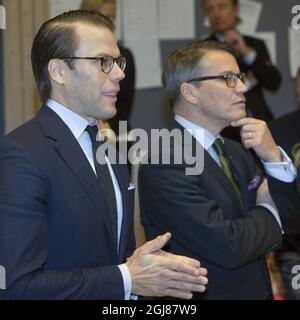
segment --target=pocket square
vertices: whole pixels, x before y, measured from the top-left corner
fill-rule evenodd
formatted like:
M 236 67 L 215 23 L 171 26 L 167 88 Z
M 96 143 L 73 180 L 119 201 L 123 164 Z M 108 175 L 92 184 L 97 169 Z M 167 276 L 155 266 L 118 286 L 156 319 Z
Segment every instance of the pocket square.
M 252 190 L 258 187 L 259 183 L 260 183 L 261 177 L 259 175 L 255 175 L 251 180 L 248 185 L 248 190 Z
M 128 191 L 131 190 L 135 189 L 135 185 L 134 184 L 130 182 L 128 187 Z

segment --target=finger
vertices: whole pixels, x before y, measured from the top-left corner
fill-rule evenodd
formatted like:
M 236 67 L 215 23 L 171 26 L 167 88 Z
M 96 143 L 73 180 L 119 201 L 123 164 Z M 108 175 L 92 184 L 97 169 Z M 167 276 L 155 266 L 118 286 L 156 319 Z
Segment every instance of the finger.
M 255 132 L 248 131 L 246 132 L 241 133 L 241 137 L 242 141 L 249 140 L 254 140 L 256 135 L 255 136 Z
M 184 273 L 189 274 L 194 276 L 198 276 L 200 274 L 199 269 L 199 268 L 191 266 L 182 262 L 175 262 L 174 264 L 174 260 L 169 260 L 171 261 L 166 264 L 166 267 L 177 272 L 178 273 Z
M 165 291 L 166 295 L 167 296 L 175 298 L 184 299 L 190 300 L 193 296 L 193 294 L 192 293 L 188 291 L 178 290 L 170 288 Z
M 176 271 L 178 273 L 184 273 L 189 274 L 193 276 L 198 276 L 200 275 L 200 271 L 198 270 L 201 268 L 190 266 L 192 265 L 187 264 L 183 261 L 177 261 L 176 259 L 170 258 L 165 258 L 162 262 L 163 266 L 170 270 Z
M 240 130 L 241 135 L 242 134 L 246 132 L 257 132 L 260 128 L 261 127 L 256 124 L 247 124 L 243 126 L 242 126 Z
M 164 247 L 166 243 L 170 240 L 171 236 L 171 233 L 166 233 L 157 237 L 153 240 L 146 242 L 141 248 L 140 246 L 140 250 L 142 254 L 146 254 L 154 252 L 159 250 L 163 247 Z
M 182 262 L 194 267 L 198 268 L 202 265 L 201 264 L 198 260 L 191 258 L 185 256 L 177 255 L 161 250 L 163 256 L 170 259 L 174 259 L 179 262 L 183 261 Z
M 206 276 L 208 274 L 208 270 L 205 268 L 201 267 L 200 269 L 199 267 L 199 272 L 201 276 Z
M 254 139 L 244 139 L 246 140 L 242 140 L 243 144 L 243 145 L 246 149 L 250 149 L 254 147 L 256 142 L 255 141 Z
M 199 283 L 206 286 L 208 283 L 208 278 L 205 276 L 200 276 L 199 279 Z
M 162 277 L 163 278 L 167 281 L 178 281 L 192 284 L 201 285 L 207 285 L 208 281 L 208 278 L 205 276 L 200 276 L 202 275 L 196 276 L 190 275 L 186 273 L 184 273 L 173 271 L 168 271 L 163 274 Z
M 231 121 L 231 126 L 236 127 L 247 125 L 257 125 L 260 121 L 260 120 L 253 118 L 246 117 L 232 122 Z
M 169 281 L 168 283 L 168 287 L 174 289 L 182 290 L 186 291 L 199 292 L 203 292 L 206 290 L 206 286 L 202 285 L 198 285 L 196 284 L 179 281 Z

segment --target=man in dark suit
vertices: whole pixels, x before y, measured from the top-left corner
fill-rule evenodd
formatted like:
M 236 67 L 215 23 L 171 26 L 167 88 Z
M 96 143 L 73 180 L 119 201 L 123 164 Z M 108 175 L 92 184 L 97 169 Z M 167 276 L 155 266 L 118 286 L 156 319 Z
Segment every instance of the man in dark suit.
M 280 245 L 282 236 L 282 226 L 286 233 L 300 231 L 299 214 L 299 202 L 294 181 L 296 175 L 294 166 L 286 154 L 274 142 L 265 122 L 252 118 L 247 118 L 245 111 L 245 93 L 247 89 L 235 58 L 229 46 L 212 41 L 199 41 L 187 45 L 171 53 L 166 62 L 163 77 L 164 85 L 168 89 L 174 104 L 175 119 L 172 128 L 191 136 L 190 149 L 184 150 L 185 144 L 181 134 L 172 140 L 174 148 L 166 148 L 162 145 L 159 159 L 167 159 L 164 155 L 169 153 L 171 160 L 168 164 L 154 164 L 150 159 L 155 152 L 151 151 L 148 164 L 141 165 L 139 177 L 140 201 L 142 220 L 148 239 L 152 239 L 159 233 L 170 230 L 174 236 L 168 245 L 168 250 L 173 253 L 188 255 L 201 260 L 204 266 L 208 268 L 210 277 L 206 293 L 194 296 L 200 299 L 268 299 L 272 297 L 268 273 L 265 263 L 264 254 Z M 223 128 L 231 124 L 241 127 L 241 138 L 246 149 L 252 148 L 262 162 L 267 174 L 266 180 L 248 152 L 238 143 L 223 138 L 220 134 Z M 201 151 L 194 155 L 197 146 L 203 151 L 203 173 L 187 175 L 187 170 L 192 168 L 191 162 L 186 160 L 179 162 L 178 153 L 193 154 L 196 162 L 201 161 Z M 285 213 L 279 217 L 278 213 Z
M 246 109 L 248 116 L 252 116 L 255 118 L 261 119 L 267 122 L 271 120 L 273 116 L 265 100 L 263 93 L 263 89 L 275 91 L 279 88 L 281 81 L 281 76 L 279 71 L 272 63 L 267 49 L 263 41 L 253 37 L 241 35 L 236 29 L 240 20 L 239 15 L 239 5 L 238 0 L 202 0 L 202 6 L 209 20 L 213 33 L 208 39 L 226 43 L 233 47 L 239 53 L 238 62 L 241 72 L 245 73 L 247 77 L 246 84 L 249 90 L 245 93 L 246 101 Z M 237 130 L 230 127 L 224 130 L 224 134 L 230 138 L 238 139 L 239 137 Z
M 120 54 L 114 34 L 114 27 L 111 21 L 100 13 L 84 11 L 70 11 L 45 22 L 34 39 L 32 50 L 32 65 L 41 99 L 44 103 L 37 116 L 2 139 L 0 146 L 0 263 L 6 270 L 6 290 L 0 291 L 0 298 L 7 299 L 129 299 L 131 295 L 161 296 L 170 295 L 174 297 L 192 298 L 192 291 L 203 291 L 207 282 L 206 273 L 197 260 L 173 255 L 160 250 L 172 236 L 167 233 L 135 250 L 133 223 L 133 206 L 134 188 L 130 182 L 126 165 L 113 164 L 98 147 L 99 143 L 96 139 L 98 119 L 105 120 L 114 116 L 120 80 L 124 79 L 125 60 Z M 98 162 L 100 155 L 104 163 Z

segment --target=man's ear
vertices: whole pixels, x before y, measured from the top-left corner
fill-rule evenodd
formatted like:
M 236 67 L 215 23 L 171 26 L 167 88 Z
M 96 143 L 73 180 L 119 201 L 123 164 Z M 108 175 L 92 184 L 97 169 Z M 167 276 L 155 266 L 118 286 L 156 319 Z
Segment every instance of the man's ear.
M 48 71 L 52 79 L 52 80 L 58 84 L 64 84 L 65 82 L 65 78 L 67 65 L 61 60 L 59 59 L 51 59 L 48 64 Z
M 180 86 L 180 91 L 181 95 L 187 102 L 191 104 L 195 104 L 198 102 L 197 95 L 198 89 L 193 85 L 189 83 L 182 83 Z

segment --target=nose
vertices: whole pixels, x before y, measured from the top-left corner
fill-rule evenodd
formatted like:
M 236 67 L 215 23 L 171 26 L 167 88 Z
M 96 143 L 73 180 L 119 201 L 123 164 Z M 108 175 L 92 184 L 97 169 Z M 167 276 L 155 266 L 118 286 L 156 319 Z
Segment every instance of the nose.
M 113 81 L 118 82 L 125 78 L 125 74 L 124 72 L 117 63 L 114 63 L 114 64 L 112 71 L 111 69 L 110 76 Z
M 240 80 L 242 79 L 238 79 L 238 81 L 236 87 L 235 87 L 237 92 L 240 93 L 244 93 L 248 91 L 248 87 L 246 85 L 243 81 Z
M 217 8 L 213 8 L 210 13 L 210 18 L 212 19 L 216 19 L 220 17 L 221 13 L 221 11 Z

